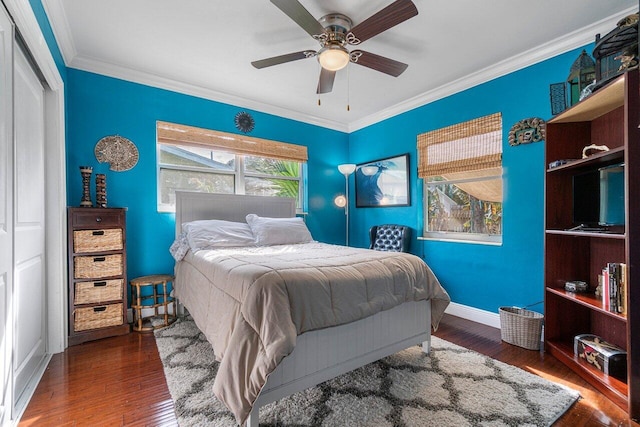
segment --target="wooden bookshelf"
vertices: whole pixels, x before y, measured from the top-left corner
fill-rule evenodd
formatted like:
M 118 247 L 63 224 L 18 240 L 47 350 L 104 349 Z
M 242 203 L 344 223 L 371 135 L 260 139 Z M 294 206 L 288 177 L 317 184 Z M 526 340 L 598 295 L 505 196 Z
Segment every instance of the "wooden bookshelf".
M 640 265 L 640 201 L 640 123 L 639 70 L 632 70 L 603 87 L 589 97 L 548 122 L 545 152 L 545 238 L 544 273 L 545 289 L 545 349 L 585 379 L 619 406 L 628 411 L 630 418 L 640 419 L 640 364 L 636 362 L 640 354 L 640 289 L 635 283 L 636 266 Z M 625 195 L 624 199 L 626 224 L 603 231 L 573 230 L 573 176 L 620 163 L 624 163 Z M 574 355 L 574 336 L 585 333 L 597 335 L 627 351 L 627 379 L 623 381 L 604 374 Z M 598 282 L 598 275 L 608 263 L 627 263 L 627 316 L 608 310 L 593 292 Z M 564 290 L 564 283 L 570 280 L 581 280 L 590 284 L 590 293 L 572 293 Z M 582 149 L 589 144 L 606 145 L 610 151 L 595 153 L 582 160 Z M 549 164 L 558 160 L 565 160 L 565 164 L 550 169 Z

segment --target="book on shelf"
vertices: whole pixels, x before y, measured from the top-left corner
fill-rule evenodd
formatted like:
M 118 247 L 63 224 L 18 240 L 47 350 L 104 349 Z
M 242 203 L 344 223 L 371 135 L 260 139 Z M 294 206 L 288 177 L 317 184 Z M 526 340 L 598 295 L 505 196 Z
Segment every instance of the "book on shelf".
M 619 304 L 620 304 L 619 309 L 619 313 L 626 317 L 627 313 L 627 267 L 626 263 L 620 263 L 620 269 Z
M 602 271 L 602 303 L 605 310 L 621 314 L 626 316 L 627 277 L 626 264 L 622 263 L 608 263 L 606 267 Z
M 601 278 L 602 287 L 601 296 L 603 308 L 606 310 L 610 310 L 610 297 L 609 299 L 610 291 L 610 286 L 609 271 L 606 266 L 602 271 L 602 280 Z

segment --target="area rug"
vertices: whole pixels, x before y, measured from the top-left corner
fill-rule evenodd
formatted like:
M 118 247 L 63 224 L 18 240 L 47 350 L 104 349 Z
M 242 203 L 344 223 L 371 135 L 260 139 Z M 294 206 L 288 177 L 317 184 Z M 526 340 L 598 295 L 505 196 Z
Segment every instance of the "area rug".
M 535 375 L 433 336 L 431 355 L 424 355 L 418 345 L 261 408 L 259 416 L 261 426 L 421 426 L 549 426 L 565 412 L 579 397 L 579 393 Z M 219 365 L 214 360 L 211 346 L 192 320 L 180 319 L 169 327 L 155 331 L 156 341 L 180 427 L 199 426 L 237 426 L 235 419 L 223 404 L 213 396 L 212 385 Z

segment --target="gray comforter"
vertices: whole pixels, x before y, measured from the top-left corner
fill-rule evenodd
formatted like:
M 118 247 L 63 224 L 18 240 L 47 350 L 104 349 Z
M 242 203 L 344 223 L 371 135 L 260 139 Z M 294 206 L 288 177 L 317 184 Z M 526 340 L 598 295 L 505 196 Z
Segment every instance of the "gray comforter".
M 234 414 L 239 424 L 244 422 L 269 375 L 286 355 L 294 350 L 297 335 L 310 330 L 334 326 L 358 320 L 407 301 L 432 300 L 432 327 L 436 329 L 450 298 L 427 265 L 419 257 L 404 253 L 380 252 L 319 243 L 315 243 L 262 247 L 220 249 L 190 253 L 176 266 L 176 295 L 185 305 L 212 345 L 217 359 L 221 362 L 214 384 L 214 393 Z

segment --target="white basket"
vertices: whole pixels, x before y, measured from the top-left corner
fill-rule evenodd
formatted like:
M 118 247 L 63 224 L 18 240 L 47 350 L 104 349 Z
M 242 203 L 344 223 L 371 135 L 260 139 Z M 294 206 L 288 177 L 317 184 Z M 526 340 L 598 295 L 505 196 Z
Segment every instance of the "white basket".
M 543 320 L 543 315 L 534 311 L 513 307 L 499 307 L 501 330 L 501 339 L 505 342 L 531 350 L 539 350 L 540 346 Z

